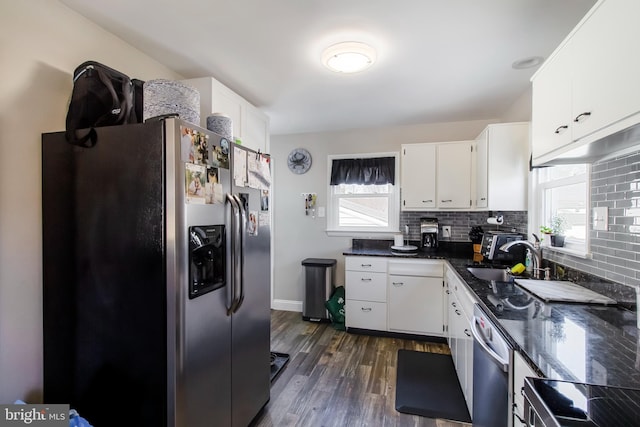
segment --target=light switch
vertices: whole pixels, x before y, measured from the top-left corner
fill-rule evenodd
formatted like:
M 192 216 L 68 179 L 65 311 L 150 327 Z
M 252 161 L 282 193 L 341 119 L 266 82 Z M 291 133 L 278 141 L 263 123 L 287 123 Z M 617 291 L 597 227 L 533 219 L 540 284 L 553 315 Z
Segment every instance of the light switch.
M 323 218 L 321 217 L 325 217 L 325 207 L 318 207 L 318 217 Z
M 608 207 L 595 207 L 592 211 L 592 216 L 593 230 L 604 231 L 608 230 Z
M 607 371 L 605 367 L 594 359 L 591 359 L 591 376 L 594 383 L 601 384 L 606 384 L 607 380 Z

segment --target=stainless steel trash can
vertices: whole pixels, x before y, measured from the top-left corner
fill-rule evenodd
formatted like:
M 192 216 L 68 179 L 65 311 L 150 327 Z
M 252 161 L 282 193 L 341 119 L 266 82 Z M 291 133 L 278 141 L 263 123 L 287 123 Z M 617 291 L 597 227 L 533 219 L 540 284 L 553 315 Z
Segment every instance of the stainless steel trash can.
M 303 320 L 319 322 L 330 321 L 329 315 L 325 307 L 325 303 L 330 297 L 334 290 L 335 268 L 337 260 L 333 259 L 307 258 L 301 262 L 305 269 L 305 279 L 303 301 Z

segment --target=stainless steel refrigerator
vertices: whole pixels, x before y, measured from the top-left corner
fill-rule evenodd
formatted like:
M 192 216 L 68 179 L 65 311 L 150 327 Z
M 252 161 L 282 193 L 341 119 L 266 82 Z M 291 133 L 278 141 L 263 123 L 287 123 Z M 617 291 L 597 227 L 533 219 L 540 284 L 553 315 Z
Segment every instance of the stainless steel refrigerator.
M 268 176 L 251 177 L 257 166 L 268 167 L 268 157 L 231 144 L 226 139 L 186 122 L 173 118 L 141 124 L 96 128 L 95 146 L 89 148 L 70 145 L 62 132 L 42 135 L 44 398 L 45 403 L 68 403 L 96 427 L 111 427 L 115 425 L 161 426 L 247 426 L 270 398 L 270 246 Z

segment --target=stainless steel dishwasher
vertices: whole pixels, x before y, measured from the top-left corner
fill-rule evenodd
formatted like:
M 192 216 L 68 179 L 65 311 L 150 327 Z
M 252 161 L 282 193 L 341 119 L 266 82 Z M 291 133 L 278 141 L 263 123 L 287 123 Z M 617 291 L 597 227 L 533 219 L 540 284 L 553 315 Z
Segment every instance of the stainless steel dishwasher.
M 509 408 L 509 371 L 512 358 L 512 349 L 506 340 L 479 305 L 475 303 L 472 330 L 474 339 L 473 356 L 473 414 L 472 418 L 474 427 L 508 427 L 510 413 Z

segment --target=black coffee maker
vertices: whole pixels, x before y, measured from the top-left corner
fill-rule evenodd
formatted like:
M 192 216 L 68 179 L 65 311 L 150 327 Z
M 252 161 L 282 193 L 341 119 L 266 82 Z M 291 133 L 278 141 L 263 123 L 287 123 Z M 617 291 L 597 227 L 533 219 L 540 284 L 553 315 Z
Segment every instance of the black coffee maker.
M 438 222 L 437 218 L 420 218 L 421 242 L 421 247 L 426 249 L 438 247 Z

